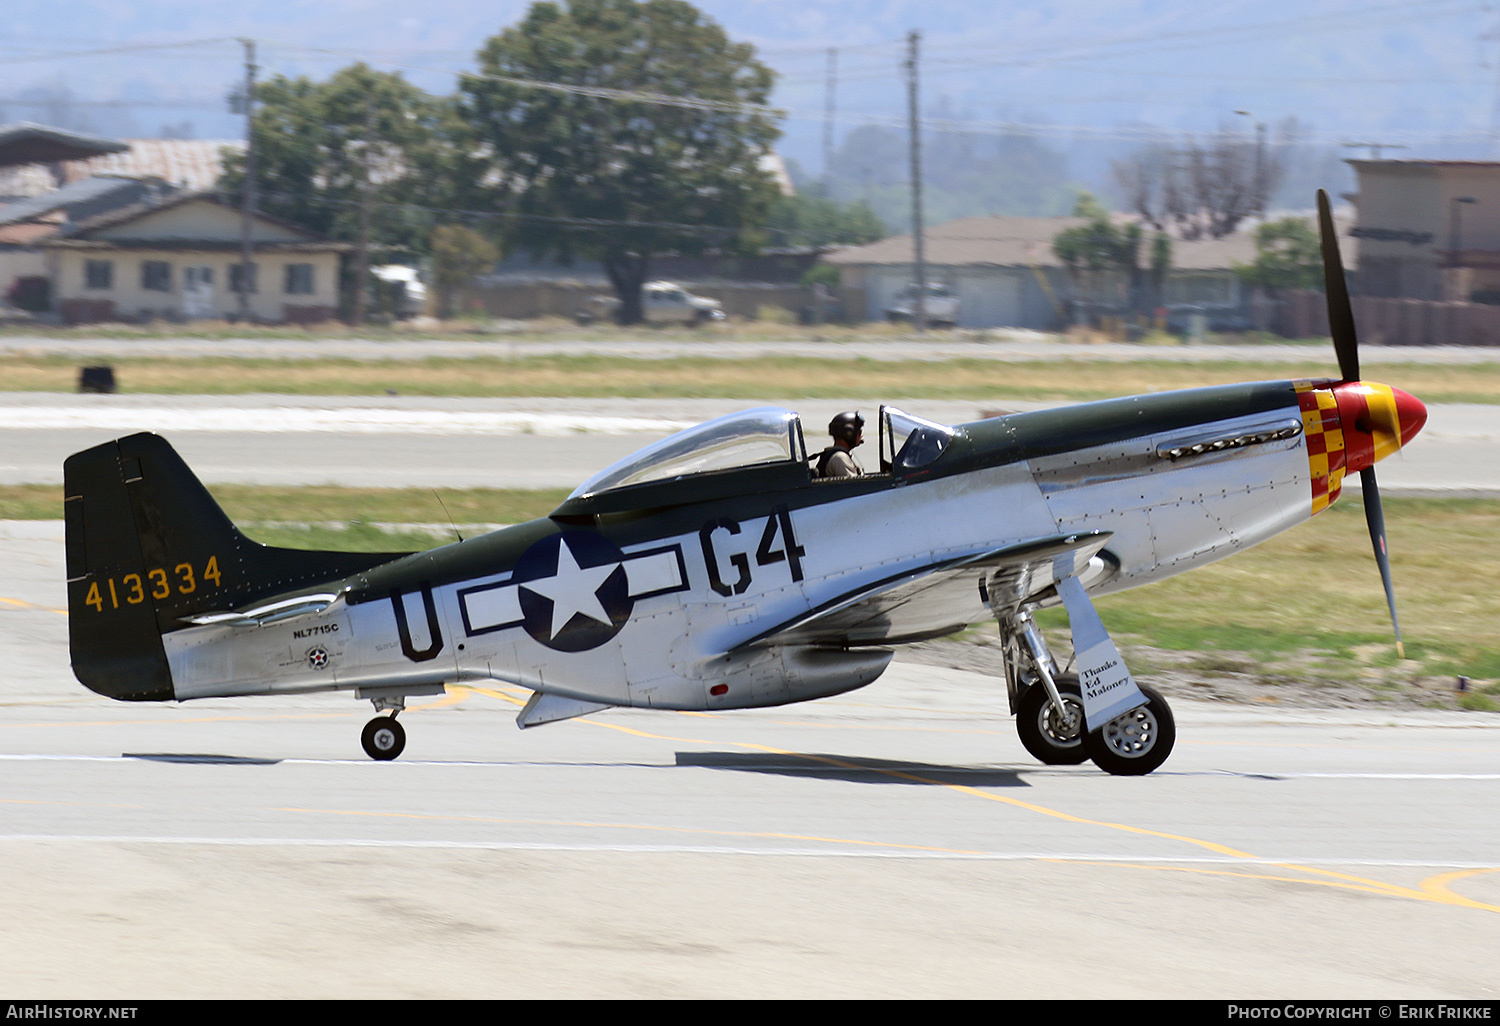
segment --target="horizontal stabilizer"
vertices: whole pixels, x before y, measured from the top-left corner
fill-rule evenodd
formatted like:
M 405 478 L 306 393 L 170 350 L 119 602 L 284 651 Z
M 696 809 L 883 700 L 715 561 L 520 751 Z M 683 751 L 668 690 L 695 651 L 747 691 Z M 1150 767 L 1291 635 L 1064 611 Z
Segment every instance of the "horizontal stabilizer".
M 524 729 L 594 713 L 613 706 L 606 704 L 585 701 L 554 694 L 533 692 L 531 698 L 517 716 L 517 726 Z

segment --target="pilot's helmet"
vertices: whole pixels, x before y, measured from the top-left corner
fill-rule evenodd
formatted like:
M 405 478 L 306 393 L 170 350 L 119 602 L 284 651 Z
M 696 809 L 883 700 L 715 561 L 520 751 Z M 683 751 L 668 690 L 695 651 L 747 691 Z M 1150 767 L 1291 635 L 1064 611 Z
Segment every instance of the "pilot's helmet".
M 847 411 L 838 414 L 830 421 L 828 432 L 834 440 L 844 441 L 851 449 L 860 443 L 860 437 L 864 424 L 864 420 L 857 412 Z

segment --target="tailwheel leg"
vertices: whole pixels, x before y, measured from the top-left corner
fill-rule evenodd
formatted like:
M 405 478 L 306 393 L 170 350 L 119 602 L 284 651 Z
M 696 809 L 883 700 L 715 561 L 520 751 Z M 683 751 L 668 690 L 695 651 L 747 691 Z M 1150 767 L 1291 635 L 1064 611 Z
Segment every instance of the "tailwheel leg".
M 396 759 L 404 749 L 406 738 L 405 730 L 397 721 L 394 712 L 389 715 L 378 715 L 366 724 L 362 732 L 361 739 L 364 750 L 373 759 L 380 761 L 387 761 Z
M 444 684 L 423 685 L 401 685 L 373 686 L 356 690 L 356 696 L 371 701 L 377 715 L 365 725 L 361 737 L 364 750 L 373 759 L 381 761 L 393 760 L 403 752 L 407 736 L 396 718 L 405 708 L 406 698 L 413 695 L 435 695 L 444 693 Z

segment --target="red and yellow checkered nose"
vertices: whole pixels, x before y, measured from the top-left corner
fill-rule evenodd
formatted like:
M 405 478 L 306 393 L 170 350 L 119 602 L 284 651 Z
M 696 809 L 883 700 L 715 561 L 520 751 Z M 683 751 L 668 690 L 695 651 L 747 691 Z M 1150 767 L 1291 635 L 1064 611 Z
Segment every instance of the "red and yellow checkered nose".
M 1397 451 L 1420 431 L 1427 419 L 1426 407 L 1413 395 L 1380 383 L 1357 381 L 1334 385 L 1344 444 L 1346 474 L 1359 472 Z
M 1344 474 L 1360 472 L 1399 449 L 1420 431 L 1428 415 L 1422 403 L 1408 393 L 1375 382 L 1299 382 L 1295 383 L 1304 429 L 1312 487 L 1312 511 L 1315 515 L 1339 497 Z

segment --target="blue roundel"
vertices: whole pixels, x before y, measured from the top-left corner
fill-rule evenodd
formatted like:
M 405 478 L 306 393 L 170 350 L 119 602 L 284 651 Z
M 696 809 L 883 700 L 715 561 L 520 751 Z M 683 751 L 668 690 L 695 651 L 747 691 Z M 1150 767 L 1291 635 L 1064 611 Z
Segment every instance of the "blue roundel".
M 537 541 L 524 552 L 517 563 L 511 580 L 517 585 L 524 629 L 538 642 L 557 651 L 577 652 L 595 648 L 611 640 L 629 619 L 633 607 L 621 550 L 606 538 L 589 530 L 570 530 Z

